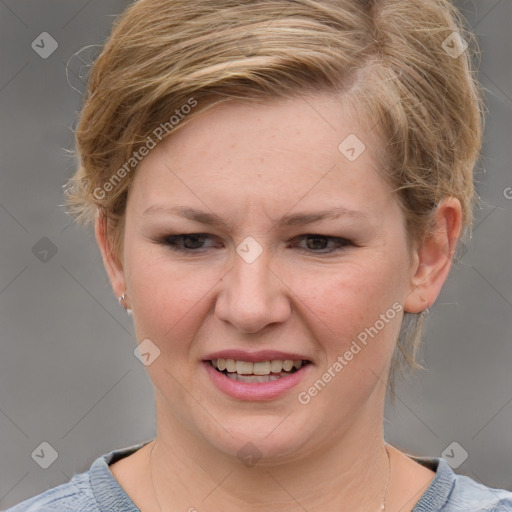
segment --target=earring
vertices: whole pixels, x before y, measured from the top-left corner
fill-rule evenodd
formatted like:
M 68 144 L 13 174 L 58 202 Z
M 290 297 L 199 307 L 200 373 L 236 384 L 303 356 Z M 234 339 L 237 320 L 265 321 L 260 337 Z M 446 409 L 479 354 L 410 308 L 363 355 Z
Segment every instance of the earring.
M 124 307 L 128 315 L 130 315 L 132 314 L 132 310 L 125 305 L 127 297 L 127 295 L 128 294 L 124 293 L 119 297 L 118 298 L 119 304 Z
M 428 314 L 428 315 L 430 314 L 428 306 L 426 309 L 421 312 L 424 314 Z M 427 302 L 423 297 L 419 296 L 422 301 L 423 302 L 427 303 Z

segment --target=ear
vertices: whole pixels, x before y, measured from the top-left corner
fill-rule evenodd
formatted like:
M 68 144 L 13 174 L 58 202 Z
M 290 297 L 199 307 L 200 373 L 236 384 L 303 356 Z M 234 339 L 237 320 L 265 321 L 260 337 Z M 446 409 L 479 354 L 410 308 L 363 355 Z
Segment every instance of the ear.
M 418 313 L 428 308 L 434 303 L 441 291 L 443 285 L 449 274 L 458 238 L 460 234 L 462 217 L 460 201 L 453 197 L 449 197 L 440 204 L 437 210 L 435 218 L 435 226 L 415 251 L 410 284 L 407 296 L 404 303 L 404 311 L 412 313 Z
M 126 286 L 123 265 L 118 256 L 114 254 L 112 239 L 110 235 L 107 216 L 98 209 L 95 221 L 95 236 L 102 255 L 103 262 L 111 283 L 114 292 L 117 298 L 121 296 L 126 292 Z

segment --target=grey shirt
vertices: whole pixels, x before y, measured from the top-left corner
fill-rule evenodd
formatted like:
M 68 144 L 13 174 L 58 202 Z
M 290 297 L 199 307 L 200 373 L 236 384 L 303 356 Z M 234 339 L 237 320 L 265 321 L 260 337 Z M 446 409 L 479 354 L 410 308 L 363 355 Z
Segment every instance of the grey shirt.
M 150 441 L 129 447 L 112 451 L 97 458 L 87 472 L 76 474 L 70 481 L 31 498 L 7 510 L 9 512 L 140 512 L 112 474 L 108 466 L 120 459 L 130 455 Z M 485 486 L 466 476 L 457 475 L 443 458 L 411 457 L 412 459 L 436 472 L 434 479 L 414 508 L 412 512 L 512 512 L 512 492 Z M 200 503 L 192 504 L 191 508 L 201 509 Z

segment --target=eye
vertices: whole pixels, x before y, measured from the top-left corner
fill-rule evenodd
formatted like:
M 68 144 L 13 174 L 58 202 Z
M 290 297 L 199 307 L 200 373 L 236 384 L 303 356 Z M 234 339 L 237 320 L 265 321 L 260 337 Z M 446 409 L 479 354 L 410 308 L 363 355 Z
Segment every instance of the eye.
M 343 250 L 354 245 L 351 241 L 343 238 L 314 234 L 306 234 L 295 238 L 298 243 L 292 242 L 292 247 L 296 247 L 301 251 L 316 254 L 327 254 Z M 201 253 L 208 249 L 215 247 L 215 243 L 211 235 L 204 233 L 188 233 L 190 234 L 171 235 L 163 237 L 158 242 L 174 251 L 188 253 Z M 299 242 L 306 242 L 306 247 L 297 246 Z M 206 242 L 211 244 L 205 245 Z
M 300 242 L 305 241 L 306 243 L 306 248 L 298 248 L 305 251 L 322 254 L 323 253 L 330 253 L 342 250 L 346 248 L 354 245 L 352 242 L 346 239 L 338 237 L 333 237 L 324 235 L 312 234 L 308 234 L 297 237 Z
M 205 241 L 212 240 L 210 235 L 203 233 L 192 233 L 188 234 L 172 235 L 163 238 L 160 243 L 175 251 L 188 252 L 202 252 L 201 250 L 209 248 L 204 246 Z

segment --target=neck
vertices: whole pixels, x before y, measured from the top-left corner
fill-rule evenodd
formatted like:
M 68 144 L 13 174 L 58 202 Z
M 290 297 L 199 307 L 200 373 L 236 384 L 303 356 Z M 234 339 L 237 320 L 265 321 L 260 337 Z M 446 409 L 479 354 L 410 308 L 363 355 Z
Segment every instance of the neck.
M 265 511 L 274 512 L 302 507 L 307 510 L 336 509 L 354 512 L 380 511 L 390 474 L 389 462 L 382 433 L 382 422 L 377 423 L 381 428 L 368 429 L 368 418 L 362 416 L 344 429 L 340 428 L 337 439 L 328 438 L 323 445 L 303 446 L 296 453 L 277 460 L 259 460 L 253 465 L 245 465 L 237 458 L 226 454 L 215 448 L 169 416 L 157 414 L 157 437 L 152 449 L 150 469 L 157 502 L 162 510 L 222 510 L 228 512 L 242 510 L 254 512 Z

